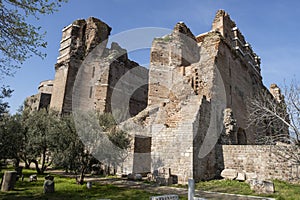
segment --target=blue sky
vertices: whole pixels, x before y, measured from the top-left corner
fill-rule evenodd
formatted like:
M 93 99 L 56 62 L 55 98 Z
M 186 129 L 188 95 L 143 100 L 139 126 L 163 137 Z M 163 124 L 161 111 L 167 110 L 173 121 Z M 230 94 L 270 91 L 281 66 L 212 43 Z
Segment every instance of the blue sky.
M 262 61 L 261 66 L 264 84 L 268 87 L 273 82 L 283 86 L 284 81 L 288 81 L 293 78 L 299 81 L 299 77 L 300 69 L 297 61 L 300 56 L 300 44 L 299 35 L 300 25 L 299 21 L 300 17 L 300 1 L 296 0 L 283 1 L 279 0 L 266 1 L 256 0 L 247 1 L 239 0 L 153 0 L 151 1 L 139 0 L 69 0 L 69 2 L 61 7 L 58 12 L 51 15 L 43 16 L 37 21 L 33 21 L 34 24 L 41 26 L 43 30 L 48 32 L 45 39 L 48 43 L 48 47 L 44 50 L 48 56 L 43 60 L 39 58 L 33 57 L 23 64 L 14 77 L 6 77 L 0 84 L 10 85 L 14 92 L 12 97 L 6 100 L 10 103 L 12 114 L 22 104 L 26 97 L 36 93 L 39 82 L 45 80 L 54 78 L 54 67 L 58 54 L 59 44 L 61 37 L 61 29 L 77 19 L 86 18 L 92 16 L 96 17 L 107 23 L 112 29 L 111 36 L 121 32 L 136 28 L 151 27 L 158 27 L 172 29 L 178 21 L 184 21 L 195 35 L 209 31 L 215 14 L 218 9 L 223 9 L 228 12 L 256 53 L 261 57 Z M 140 63 L 145 63 L 150 58 L 144 51 L 131 53 L 131 58 Z

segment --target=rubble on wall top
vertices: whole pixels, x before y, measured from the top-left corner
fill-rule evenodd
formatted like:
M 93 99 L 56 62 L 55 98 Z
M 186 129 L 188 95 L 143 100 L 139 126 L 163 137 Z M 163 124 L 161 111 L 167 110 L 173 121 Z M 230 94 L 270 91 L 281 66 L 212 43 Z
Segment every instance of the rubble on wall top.
M 80 28 L 83 25 L 89 23 L 98 23 L 105 24 L 111 32 L 111 29 L 113 28 L 110 27 L 104 22 L 97 18 L 90 16 L 92 17 L 90 17 L 86 19 L 78 19 L 74 21 L 70 24 L 62 29 L 62 33 L 63 32 L 72 27 L 76 27 Z
M 277 84 L 273 83 L 270 85 L 270 88 L 278 88 Z
M 235 22 L 231 19 L 228 13 L 227 13 L 223 10 L 218 10 L 214 19 L 212 26 L 212 31 L 216 31 L 220 33 L 223 37 L 229 46 L 236 51 L 241 58 L 254 69 L 254 71 L 258 73 L 260 76 L 260 62 L 261 64 L 260 58 L 253 50 L 251 46 L 246 40 L 244 36 L 237 26 Z M 201 42 L 201 38 L 203 41 L 203 38 L 199 37 L 199 40 L 197 36 L 197 40 Z
M 206 37 L 209 32 L 205 32 L 205 33 L 200 34 L 196 36 L 196 40 L 198 44 L 199 43 L 202 42 L 205 37 Z
M 185 23 L 181 21 L 182 22 L 178 22 L 175 26 L 173 30 L 174 33 L 180 33 L 185 35 L 191 38 L 196 41 L 196 39 L 194 35 L 191 31 L 186 25 Z
M 126 62 L 128 59 L 128 57 L 127 50 L 121 47 L 118 43 L 114 42 L 112 42 L 111 45 L 110 49 L 106 49 L 108 50 L 103 53 L 107 54 L 105 56 L 108 58 L 106 59 L 117 60 L 115 59 Z
M 227 16 L 228 14 L 225 10 L 221 9 L 219 9 L 216 14 L 216 18 L 218 16 Z
M 99 19 L 92 16 L 86 19 L 86 21 L 100 22 L 105 23 Z
M 222 18 L 227 18 L 231 20 L 233 27 L 237 26 L 236 25 L 236 23 L 232 20 L 230 19 L 230 15 L 224 10 L 218 10 L 216 13 L 215 17 L 213 21 L 213 23 L 219 22 L 218 21 Z
M 270 90 L 269 90 L 270 92 L 279 104 L 280 102 L 284 101 L 284 96 L 281 92 L 281 90 L 278 86 L 277 84 L 273 83 L 270 85 Z
M 109 36 L 111 31 L 111 27 L 110 27 L 104 22 L 94 17 L 90 17 L 87 19 L 80 19 L 76 20 L 71 24 L 63 29 L 63 35 L 62 39 L 60 43 L 59 55 L 57 59 L 59 63 L 65 61 L 69 59 L 73 56 L 77 57 L 78 59 L 82 59 L 94 49 L 97 45 L 101 44 L 106 45 Z
M 183 21 L 181 21 L 177 23 L 176 24 L 173 29 L 173 32 L 169 34 L 165 35 L 161 37 L 158 37 L 154 38 L 154 41 L 167 42 L 169 42 L 173 40 L 178 40 L 178 38 L 184 39 L 185 40 L 189 38 L 193 39 L 190 41 L 197 41 L 196 38 L 189 28 L 186 25 Z M 187 36 L 189 37 L 186 37 Z
M 55 80 L 50 79 L 49 80 L 45 80 L 40 82 L 39 85 L 40 87 L 42 85 L 53 84 L 53 81 Z

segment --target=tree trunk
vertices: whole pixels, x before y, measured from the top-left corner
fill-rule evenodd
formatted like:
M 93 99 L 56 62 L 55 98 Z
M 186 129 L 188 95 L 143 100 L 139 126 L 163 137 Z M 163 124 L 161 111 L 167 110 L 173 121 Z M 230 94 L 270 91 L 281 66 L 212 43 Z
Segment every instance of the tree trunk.
M 84 182 L 84 171 L 82 171 L 79 179 L 79 183 L 82 185 Z
M 24 168 L 27 169 L 31 168 L 30 167 L 30 163 L 31 165 L 30 159 L 27 159 L 26 156 L 22 157 L 23 156 L 20 157 L 21 159 L 25 164 Z
M 31 160 L 31 162 L 33 162 L 35 164 L 36 170 L 38 174 L 42 174 L 43 173 L 39 167 L 38 165 L 38 161 L 36 160 Z
M 79 180 L 76 175 L 76 180 L 77 184 L 83 185 L 84 181 L 84 177 L 85 169 L 87 168 L 83 167 L 80 173 Z
M 41 163 L 41 173 L 45 173 L 44 172 L 46 168 L 45 164 L 46 156 L 46 149 L 44 149 L 42 154 Z
M 21 159 L 23 160 L 25 164 L 24 168 L 27 169 L 31 168 L 30 167 L 30 163 L 25 159 Z
M 16 158 L 14 162 L 14 167 L 17 168 L 18 168 L 20 163 L 20 159 L 18 158 Z

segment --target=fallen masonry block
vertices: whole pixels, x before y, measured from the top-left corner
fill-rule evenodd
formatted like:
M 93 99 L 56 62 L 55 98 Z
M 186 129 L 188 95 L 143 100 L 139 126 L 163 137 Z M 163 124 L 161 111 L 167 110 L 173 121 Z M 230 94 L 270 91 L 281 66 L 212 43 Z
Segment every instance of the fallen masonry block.
M 248 182 L 250 185 L 251 190 L 255 191 L 257 193 L 262 194 L 260 193 L 268 194 L 273 193 L 275 192 L 274 183 L 270 181 L 254 180 L 249 180 Z
M 243 172 L 238 172 L 238 174 L 236 178 L 236 180 L 241 181 L 245 181 L 246 179 L 246 174 Z
M 232 180 L 236 179 L 236 178 L 238 174 L 236 170 L 234 169 L 225 169 L 221 172 L 221 176 L 226 179 Z

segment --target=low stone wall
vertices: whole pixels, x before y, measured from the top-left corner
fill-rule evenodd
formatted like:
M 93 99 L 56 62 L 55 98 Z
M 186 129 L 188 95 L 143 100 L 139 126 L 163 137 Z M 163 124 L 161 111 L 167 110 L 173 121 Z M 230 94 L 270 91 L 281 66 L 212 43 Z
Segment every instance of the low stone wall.
M 258 179 L 276 179 L 288 181 L 299 180 L 300 176 L 300 165 L 296 163 L 294 158 L 296 154 L 294 150 L 289 146 L 281 146 L 273 145 L 275 146 L 265 145 L 223 145 L 220 149 L 222 153 L 218 156 L 222 156 L 223 163 L 219 163 L 226 169 L 235 169 L 240 172 L 245 172 L 247 177 L 247 173 L 255 173 Z

